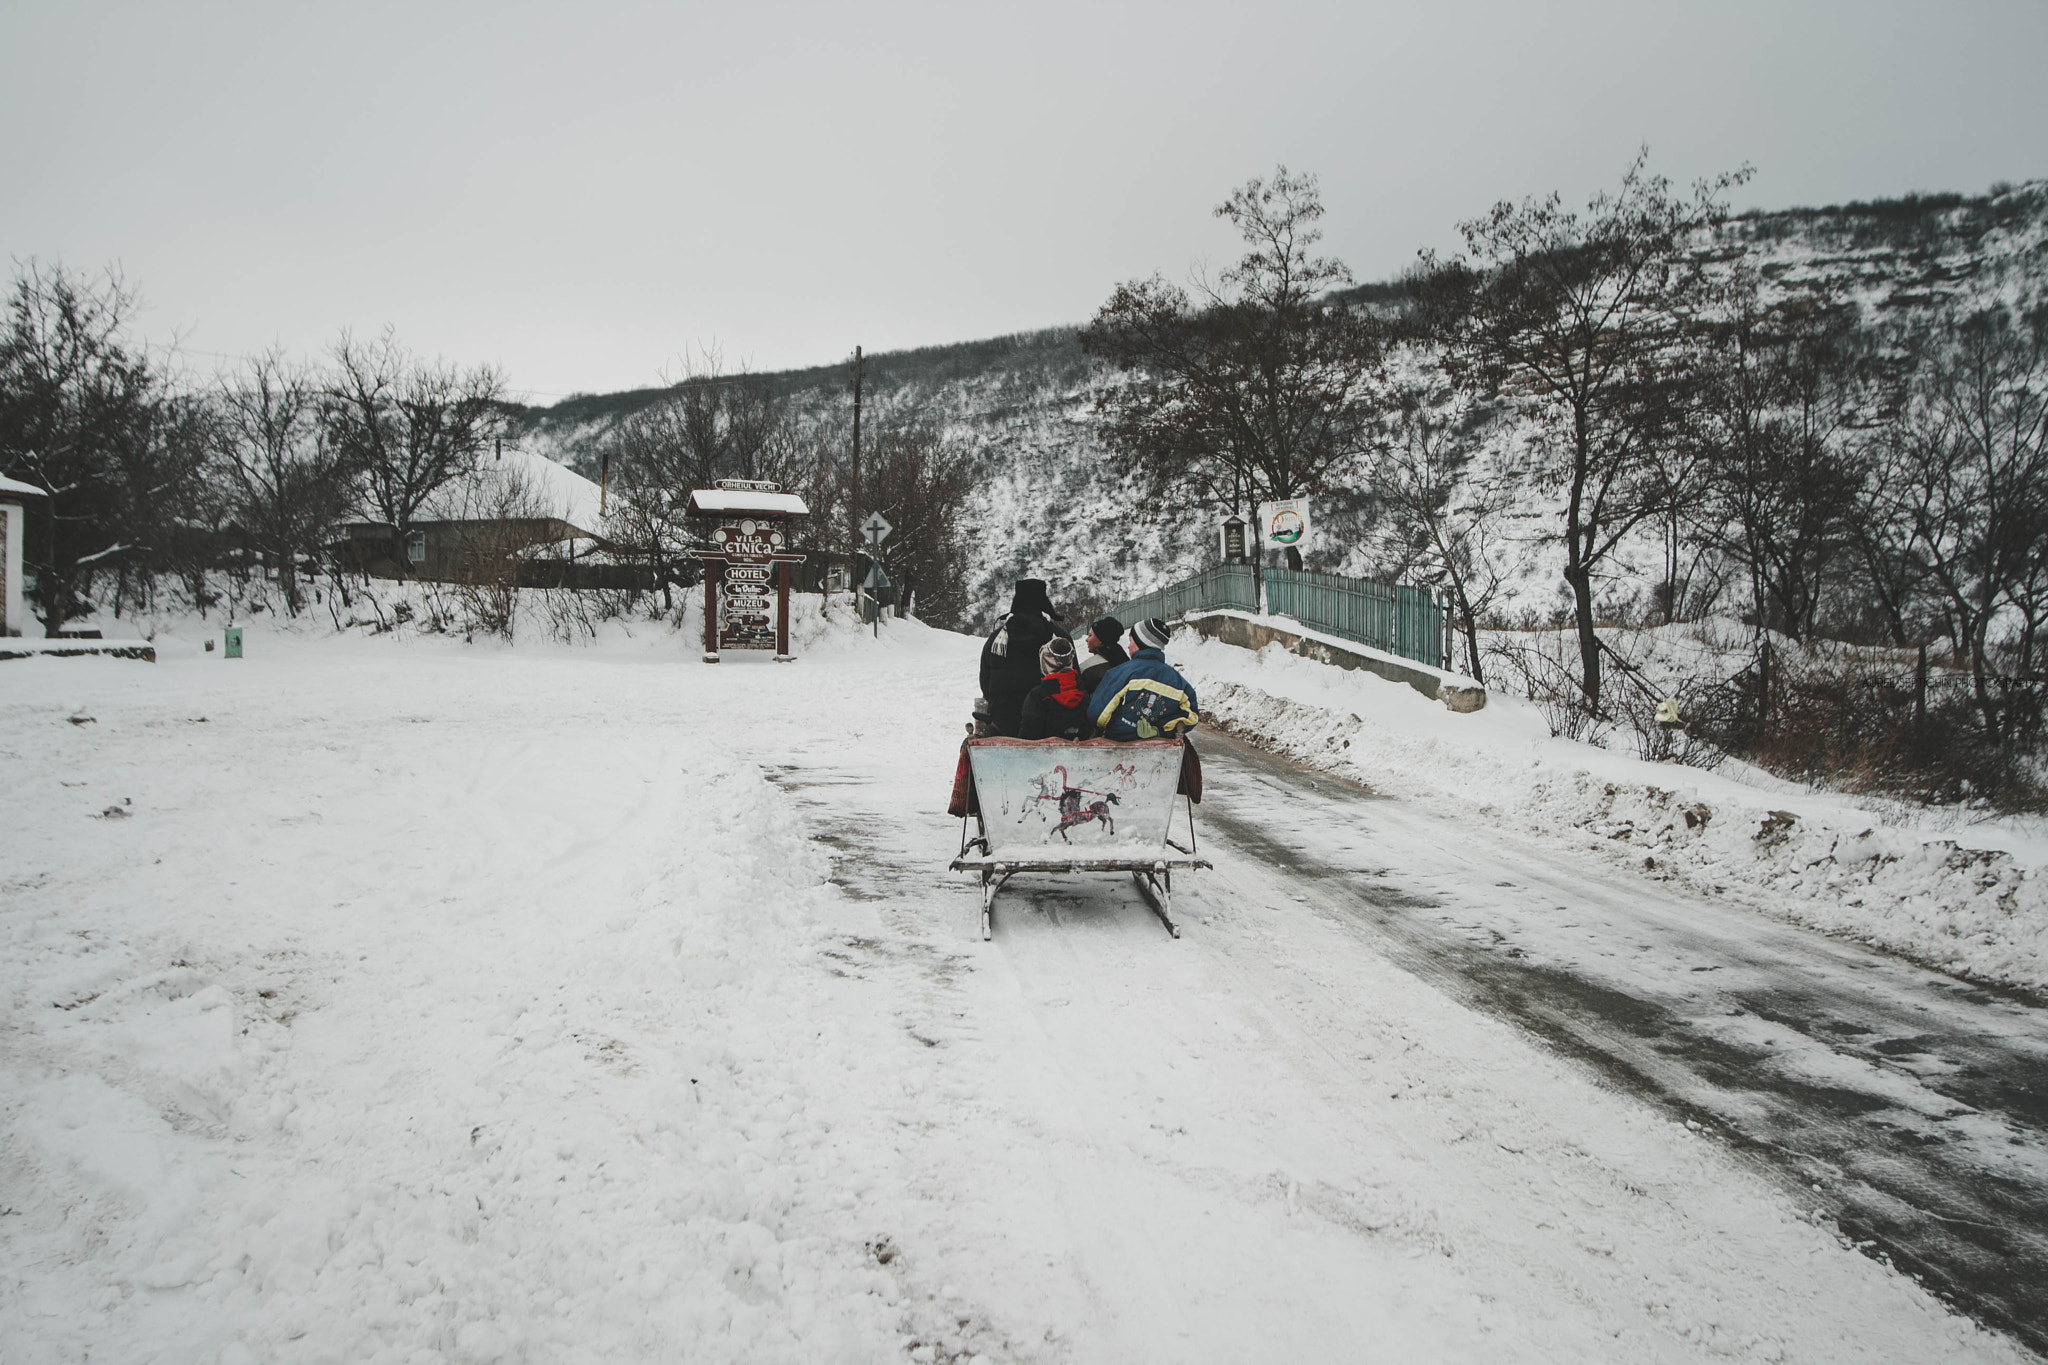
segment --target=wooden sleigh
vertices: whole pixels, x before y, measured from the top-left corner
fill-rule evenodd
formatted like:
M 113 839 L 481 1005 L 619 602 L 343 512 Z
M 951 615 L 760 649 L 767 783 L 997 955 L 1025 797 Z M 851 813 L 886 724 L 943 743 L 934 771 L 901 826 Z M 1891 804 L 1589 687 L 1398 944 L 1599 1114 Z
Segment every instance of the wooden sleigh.
M 990 938 L 995 895 L 1014 875 L 1024 872 L 1128 872 L 1144 900 L 1176 939 L 1180 931 L 1172 917 L 1172 871 L 1213 866 L 1196 855 L 1193 806 L 1200 798 L 1199 766 L 1183 740 L 1061 742 L 981 738 L 966 741 L 962 761 L 969 784 L 963 794 L 956 785 L 955 811 L 962 816 L 962 843 L 951 870 L 978 873 L 982 892 L 982 935 Z M 1185 809 L 1186 843 L 1174 839 L 1175 814 Z

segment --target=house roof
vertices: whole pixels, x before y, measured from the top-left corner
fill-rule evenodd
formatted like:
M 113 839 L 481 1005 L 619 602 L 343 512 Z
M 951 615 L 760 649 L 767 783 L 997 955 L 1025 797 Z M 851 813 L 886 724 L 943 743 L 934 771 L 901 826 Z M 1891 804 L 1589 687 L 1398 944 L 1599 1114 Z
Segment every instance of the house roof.
M 720 514 L 744 514 L 772 518 L 809 516 L 808 507 L 800 496 L 795 494 L 726 489 L 698 489 L 690 492 L 688 510 L 691 515 Z
M 601 535 L 605 518 L 600 515 L 600 485 L 548 458 L 525 450 L 506 449 L 497 457 L 485 460 L 474 477 L 451 482 L 434 491 L 422 506 L 417 519 L 451 521 L 492 520 L 508 517 L 557 517 L 584 535 Z
M 47 496 L 46 491 L 36 486 L 0 475 L 0 497 L 11 496 Z

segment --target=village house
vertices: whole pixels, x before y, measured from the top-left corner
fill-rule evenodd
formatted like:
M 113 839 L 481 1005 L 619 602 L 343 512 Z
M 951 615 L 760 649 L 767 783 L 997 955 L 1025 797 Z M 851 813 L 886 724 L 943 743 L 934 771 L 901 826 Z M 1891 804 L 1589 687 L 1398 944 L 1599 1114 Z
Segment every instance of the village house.
M 625 588 L 649 586 L 653 570 L 645 561 L 636 563 L 604 534 L 608 520 L 605 494 L 598 484 L 541 455 L 507 448 L 486 461 L 474 475 L 447 483 L 428 497 L 400 546 L 393 526 L 367 513 L 339 527 L 340 539 L 331 546 L 338 568 L 379 578 L 456 583 L 501 583 L 522 587 Z
M 25 606 L 23 548 L 26 498 L 46 498 L 44 490 L 28 483 L 0 476 L 0 637 L 21 637 L 30 618 Z

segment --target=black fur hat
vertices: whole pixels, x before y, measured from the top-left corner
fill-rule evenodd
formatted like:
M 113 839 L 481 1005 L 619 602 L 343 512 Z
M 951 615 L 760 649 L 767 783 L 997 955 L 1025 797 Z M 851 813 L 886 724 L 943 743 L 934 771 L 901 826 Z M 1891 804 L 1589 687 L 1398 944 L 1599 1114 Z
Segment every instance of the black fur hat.
M 1022 612 L 1037 612 L 1054 621 L 1063 619 L 1050 602 L 1047 583 L 1042 579 L 1027 578 L 1016 580 L 1010 611 L 1013 615 Z

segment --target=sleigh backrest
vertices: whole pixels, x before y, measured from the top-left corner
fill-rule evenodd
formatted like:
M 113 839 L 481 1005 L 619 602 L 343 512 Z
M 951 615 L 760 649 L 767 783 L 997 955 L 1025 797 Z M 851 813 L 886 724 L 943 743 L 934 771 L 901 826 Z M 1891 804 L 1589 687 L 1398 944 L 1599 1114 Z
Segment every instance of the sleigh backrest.
M 968 751 L 991 857 L 1147 857 L 1164 849 L 1181 770 L 1182 746 L 1179 740 L 1138 741 L 1034 742 L 998 738 L 970 740 Z

